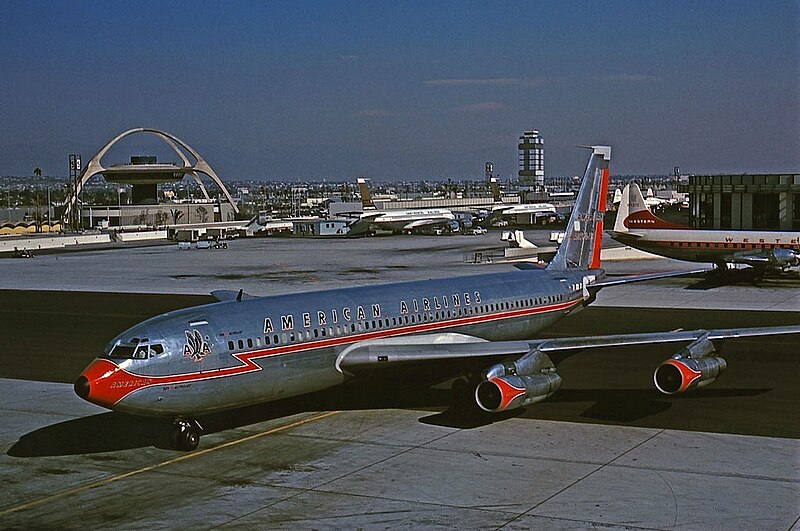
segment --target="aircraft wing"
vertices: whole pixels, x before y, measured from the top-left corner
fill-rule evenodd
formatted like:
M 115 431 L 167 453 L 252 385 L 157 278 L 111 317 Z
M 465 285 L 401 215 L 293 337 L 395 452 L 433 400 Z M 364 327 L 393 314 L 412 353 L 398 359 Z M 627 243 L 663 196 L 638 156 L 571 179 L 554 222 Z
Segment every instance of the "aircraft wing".
M 444 218 L 430 218 L 426 219 L 422 219 L 413 221 L 406 224 L 403 228 L 403 230 L 412 230 L 421 227 L 432 225 L 445 223 L 450 220 Z
M 764 265 L 769 264 L 773 261 L 767 254 L 761 253 L 750 253 L 746 254 L 740 253 L 735 253 L 733 258 L 731 261 L 734 263 L 738 263 L 750 265 Z
M 490 341 L 468 335 L 452 333 L 441 333 L 366 341 L 353 344 L 340 354 L 336 362 L 337 369 L 348 374 L 357 374 L 380 369 L 425 362 L 462 360 L 466 359 L 522 356 L 535 350 L 545 353 L 559 353 L 594 348 L 668 343 L 691 342 L 704 337 L 711 341 L 735 338 L 790 334 L 800 334 L 800 325 L 794 326 L 682 331 L 541 339 L 512 341 Z

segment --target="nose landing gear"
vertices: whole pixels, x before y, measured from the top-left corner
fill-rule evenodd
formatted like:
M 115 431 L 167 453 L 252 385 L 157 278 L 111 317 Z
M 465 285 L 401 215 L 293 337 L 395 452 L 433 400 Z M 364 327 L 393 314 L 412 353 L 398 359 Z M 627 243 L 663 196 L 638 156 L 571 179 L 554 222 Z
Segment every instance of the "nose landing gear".
M 170 446 L 174 449 L 188 451 L 195 450 L 199 443 L 202 427 L 196 420 L 189 420 L 177 419 L 170 434 Z

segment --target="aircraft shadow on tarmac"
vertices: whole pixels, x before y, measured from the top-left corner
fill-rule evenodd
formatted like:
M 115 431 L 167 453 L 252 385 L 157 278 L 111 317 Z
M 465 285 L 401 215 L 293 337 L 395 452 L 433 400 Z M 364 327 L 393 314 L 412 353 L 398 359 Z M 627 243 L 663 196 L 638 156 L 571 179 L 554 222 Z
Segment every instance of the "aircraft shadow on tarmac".
M 538 419 L 534 407 L 492 414 L 481 411 L 474 406 L 454 405 L 451 391 L 432 387 L 412 389 L 394 387 L 378 389 L 375 385 L 339 386 L 328 391 L 232 410 L 198 419 L 207 434 L 232 429 L 312 411 L 392 409 L 430 409 L 437 412 L 419 419 L 420 423 L 463 429 L 474 429 L 528 413 L 525 418 Z M 112 412 L 108 412 L 50 425 L 23 435 L 6 453 L 13 457 L 36 457 L 103 453 L 150 447 L 170 449 L 168 438 L 171 423 L 167 420 L 138 417 Z M 626 424 L 667 411 L 675 400 L 691 400 L 695 398 L 716 398 L 759 395 L 771 390 L 765 389 L 708 389 L 700 393 L 675 397 L 666 397 L 653 390 L 626 389 L 580 390 L 563 389 L 546 402 L 556 404 L 593 403 L 582 412 L 541 417 L 553 420 L 575 421 L 596 420 L 606 422 Z M 103 459 L 115 459 L 105 455 Z
M 740 269 L 732 269 L 722 272 L 716 270 L 712 270 L 699 276 L 694 275 L 687 277 L 697 281 L 688 285 L 685 289 L 692 290 L 708 290 L 728 286 L 743 284 L 758 286 L 780 287 L 784 285 L 797 286 L 797 275 L 792 276 L 788 274 L 771 274 L 765 277 L 757 271 L 752 268 L 744 268 Z

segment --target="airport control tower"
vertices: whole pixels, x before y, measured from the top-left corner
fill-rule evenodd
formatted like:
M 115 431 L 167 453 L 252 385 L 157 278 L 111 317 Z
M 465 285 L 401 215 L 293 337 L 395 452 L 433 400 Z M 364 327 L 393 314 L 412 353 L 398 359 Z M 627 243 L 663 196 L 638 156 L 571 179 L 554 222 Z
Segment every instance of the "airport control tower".
M 519 149 L 519 170 L 518 174 L 520 185 L 537 189 L 544 189 L 544 139 L 539 134 L 539 130 L 527 130 L 519 138 L 518 151 Z

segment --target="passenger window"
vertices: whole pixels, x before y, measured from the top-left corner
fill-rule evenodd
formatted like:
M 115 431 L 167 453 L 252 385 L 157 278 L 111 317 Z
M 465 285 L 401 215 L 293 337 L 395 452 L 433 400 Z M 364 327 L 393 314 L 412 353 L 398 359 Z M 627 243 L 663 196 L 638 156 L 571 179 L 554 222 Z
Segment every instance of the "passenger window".
M 234 345 L 233 341 L 228 341 L 228 349 L 231 351 L 235 350 L 234 349 Z
M 241 349 L 239 350 L 244 349 L 244 343 L 242 339 L 238 340 L 238 348 Z
M 273 344 L 278 344 L 279 342 L 279 337 L 276 333 L 274 336 L 273 334 Z
M 252 348 L 253 346 L 253 342 L 251 338 L 248 338 L 247 340 L 247 344 L 248 348 Z

